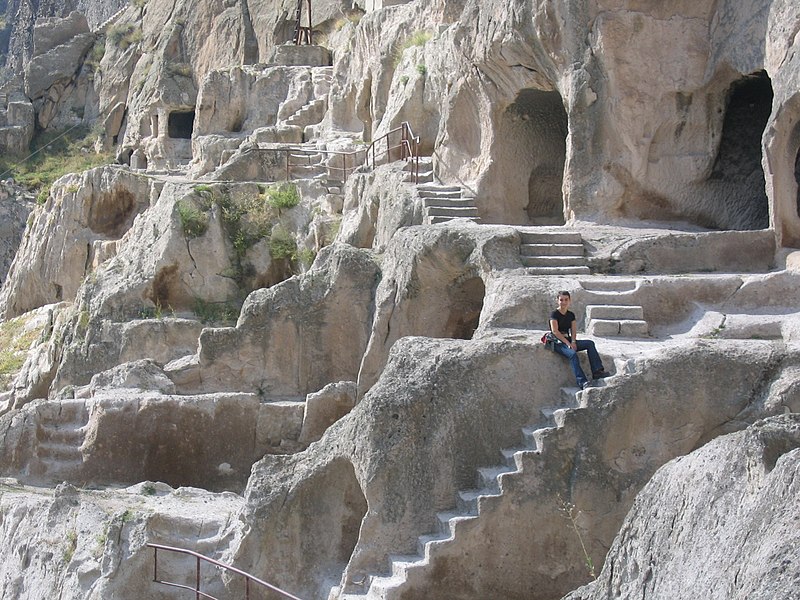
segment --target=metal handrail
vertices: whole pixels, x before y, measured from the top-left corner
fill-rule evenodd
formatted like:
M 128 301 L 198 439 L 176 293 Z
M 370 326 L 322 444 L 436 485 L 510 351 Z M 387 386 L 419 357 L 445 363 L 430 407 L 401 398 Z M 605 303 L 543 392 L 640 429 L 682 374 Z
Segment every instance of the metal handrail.
M 330 164 L 322 165 L 329 171 L 339 173 L 342 182 L 346 183 L 348 176 L 363 166 L 369 164 L 373 170 L 384 156 L 382 149 L 383 142 L 386 142 L 385 156 L 387 165 L 391 161 L 392 151 L 400 150 L 400 160 L 412 160 L 412 179 L 415 184 L 419 179 L 419 151 L 420 137 L 414 135 L 408 122 L 404 122 L 398 127 L 391 130 L 373 142 L 365 149 L 359 149 L 349 152 L 311 149 L 292 147 L 279 147 L 266 149 L 270 151 L 279 152 L 285 154 L 286 178 L 287 182 L 292 179 L 292 167 L 311 166 L 311 156 L 318 154 L 328 157 L 341 156 L 341 167 Z M 400 142 L 392 146 L 390 136 L 400 133 Z M 298 162 L 292 163 L 292 158 L 305 159 L 305 165 Z M 352 156 L 352 164 L 348 167 L 348 161 Z M 358 158 L 363 153 L 363 160 Z
M 158 544 L 148 543 L 147 546 L 154 549 L 154 571 L 153 582 L 160 584 L 194 592 L 196 599 L 205 598 L 209 600 L 219 600 L 219 599 L 200 590 L 200 570 L 201 560 L 216 566 L 245 577 L 245 599 L 250 600 L 250 581 L 277 593 L 291 600 L 302 600 L 292 594 L 254 576 L 234 567 L 207 557 L 190 550 Z M 188 585 L 158 580 L 158 549 L 196 557 L 195 587 Z

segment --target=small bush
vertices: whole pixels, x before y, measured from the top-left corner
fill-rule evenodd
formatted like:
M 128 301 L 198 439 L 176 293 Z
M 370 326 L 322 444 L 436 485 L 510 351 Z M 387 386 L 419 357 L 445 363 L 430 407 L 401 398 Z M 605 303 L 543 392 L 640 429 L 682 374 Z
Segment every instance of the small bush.
M 194 312 L 203 324 L 230 324 L 235 323 L 238 318 L 239 308 L 232 304 L 227 302 L 209 302 L 200 298 L 195 298 Z
M 425 77 L 427 73 L 427 68 L 425 64 L 419 64 L 415 67 L 417 71 L 420 76 Z
M 125 50 L 133 44 L 141 41 L 143 37 L 141 28 L 131 23 L 117 24 L 110 27 L 107 33 L 107 40 L 115 46 L 119 47 L 121 50 Z
M 166 67 L 167 73 L 172 76 L 179 76 L 189 78 L 193 77 L 193 72 L 192 68 L 189 64 L 185 63 L 168 63 Z
M 292 208 L 298 205 L 300 201 L 300 197 L 296 185 L 292 184 L 284 184 L 272 187 L 268 189 L 266 193 L 267 197 L 267 201 L 269 205 L 279 210 Z
M 131 0 L 131 4 L 135 7 L 138 8 L 142 8 L 147 4 L 148 0 Z
M 71 561 L 77 546 L 78 536 L 76 531 L 72 530 L 67 532 L 66 539 L 66 546 L 64 550 L 62 558 L 67 563 Z
M 193 239 L 204 235 L 208 228 L 209 217 L 206 213 L 202 211 L 190 200 L 182 199 L 177 204 L 177 208 L 178 214 L 184 234 L 187 239 Z
M 393 65 L 396 67 L 400 62 L 405 51 L 412 47 L 423 47 L 432 37 L 432 33 L 428 31 L 420 30 L 414 33 L 410 36 L 401 44 L 395 45 L 392 53 Z
M 294 239 L 284 227 L 279 226 L 274 229 L 270 238 L 270 253 L 273 259 L 279 260 L 283 259 L 292 260 L 296 257 L 297 246 Z

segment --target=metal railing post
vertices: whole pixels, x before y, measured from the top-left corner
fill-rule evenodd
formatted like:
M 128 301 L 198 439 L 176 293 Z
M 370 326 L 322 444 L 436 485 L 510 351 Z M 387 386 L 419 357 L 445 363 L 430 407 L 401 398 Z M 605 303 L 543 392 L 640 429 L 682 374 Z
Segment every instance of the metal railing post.
M 154 575 L 153 580 L 154 582 L 158 580 L 157 574 L 158 560 L 158 548 L 154 548 Z
M 200 600 L 200 558 L 199 555 L 196 559 L 196 600 Z

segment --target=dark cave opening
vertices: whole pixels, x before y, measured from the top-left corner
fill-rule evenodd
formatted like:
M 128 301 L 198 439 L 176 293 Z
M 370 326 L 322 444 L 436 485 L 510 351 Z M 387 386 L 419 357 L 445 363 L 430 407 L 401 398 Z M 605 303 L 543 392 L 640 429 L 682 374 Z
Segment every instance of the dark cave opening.
M 506 202 L 505 213 L 512 214 L 521 208 L 522 215 L 514 217 L 510 221 L 536 225 L 561 225 L 565 223 L 562 187 L 566 153 L 566 140 L 568 129 L 568 117 L 559 92 L 536 89 L 521 89 L 513 103 L 506 108 L 501 117 L 497 158 L 503 165 L 498 177 L 504 181 Z M 502 218 L 491 221 L 509 222 L 508 218 Z
M 445 323 L 445 337 L 467 340 L 471 339 L 478 326 L 485 295 L 485 283 L 478 277 L 473 277 L 457 283 L 451 288 L 448 295 L 449 299 L 449 313 Z
M 719 149 L 709 180 L 723 182 L 729 189 L 725 201 L 736 205 L 737 212 L 742 214 L 739 229 L 761 229 L 769 226 L 769 208 L 765 185 L 765 177 L 761 162 L 762 156 L 762 136 L 772 109 L 773 92 L 770 79 L 765 71 L 743 77 L 734 82 L 729 89 Z
M 195 116 L 195 111 L 176 111 L 169 114 L 168 123 L 168 137 L 176 139 L 191 139 L 193 131 L 193 127 Z

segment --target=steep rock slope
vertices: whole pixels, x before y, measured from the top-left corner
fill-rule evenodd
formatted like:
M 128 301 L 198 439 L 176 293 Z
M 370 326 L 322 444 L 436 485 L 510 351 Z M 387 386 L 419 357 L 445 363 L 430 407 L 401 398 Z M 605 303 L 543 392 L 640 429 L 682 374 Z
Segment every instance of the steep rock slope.
M 744 431 L 717 439 L 692 454 L 673 461 L 661 468 L 638 496 L 610 551 L 605 566 L 596 581 L 566 596 L 567 600 L 650 597 L 655 598 L 781 598 L 792 599 L 800 597 L 800 568 L 796 550 L 800 541 L 798 498 L 800 494 L 800 418 L 793 414 L 760 421 Z

